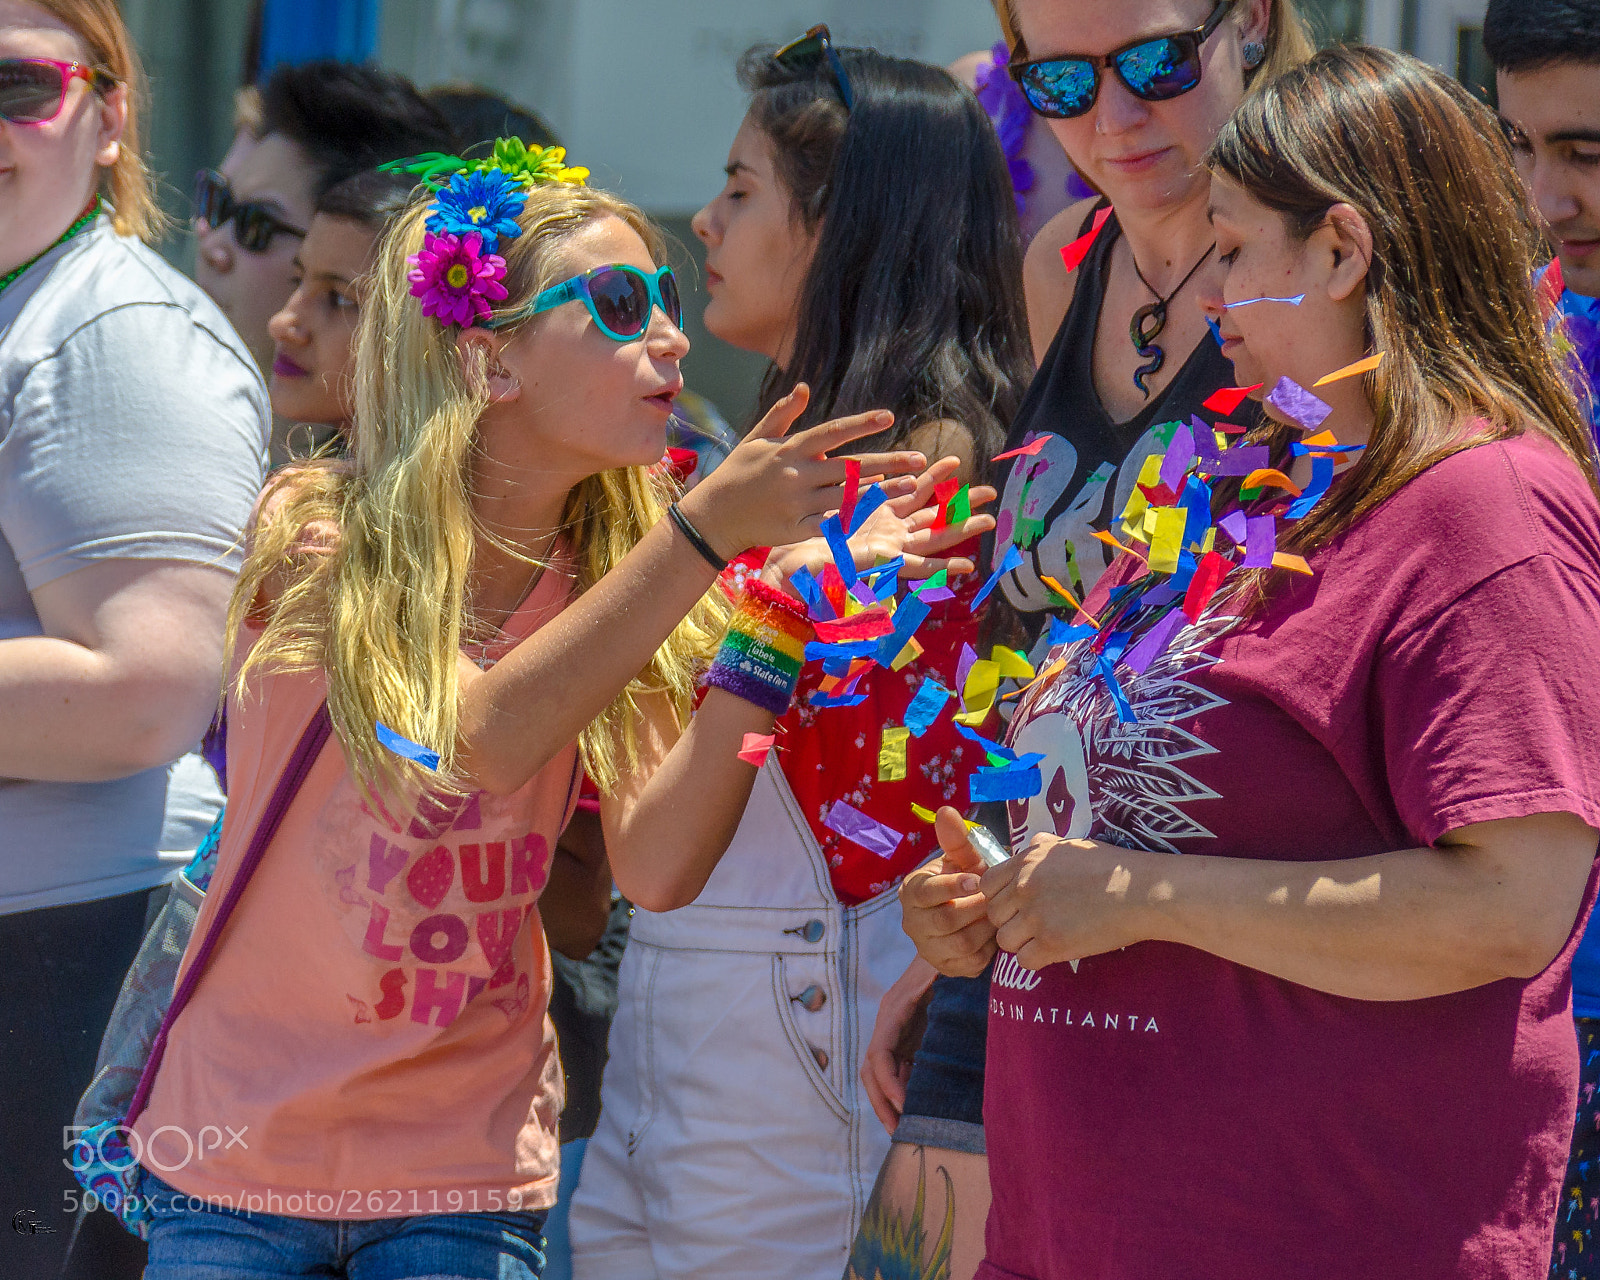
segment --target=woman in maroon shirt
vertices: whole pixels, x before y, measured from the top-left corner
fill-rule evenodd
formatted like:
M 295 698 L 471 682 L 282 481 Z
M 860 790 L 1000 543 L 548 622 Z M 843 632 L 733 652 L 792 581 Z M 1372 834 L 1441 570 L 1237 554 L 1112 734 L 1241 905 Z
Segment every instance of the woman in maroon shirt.
M 1015 858 L 983 875 L 953 811 L 939 815 L 944 864 L 913 874 L 902 891 L 908 927 L 925 958 L 949 973 L 975 973 L 995 952 L 986 1097 L 993 1193 L 983 1280 L 1147 1277 L 1542 1277 L 1577 1091 L 1568 963 L 1591 903 L 1600 801 L 1600 739 L 1591 726 L 1600 631 L 1600 510 L 1588 431 L 1547 342 L 1531 284 L 1535 250 L 1510 157 L 1490 112 L 1444 75 L 1386 50 L 1331 49 L 1242 106 L 1211 152 L 1211 214 L 1224 273 L 1202 301 L 1243 386 L 1265 385 L 1268 424 L 1244 440 L 1267 464 L 1231 479 L 1210 431 L 1178 438 L 1118 531 L 1134 549 L 1108 571 L 1012 724 L 1010 745 L 1041 757 L 1042 794 L 1010 807 Z

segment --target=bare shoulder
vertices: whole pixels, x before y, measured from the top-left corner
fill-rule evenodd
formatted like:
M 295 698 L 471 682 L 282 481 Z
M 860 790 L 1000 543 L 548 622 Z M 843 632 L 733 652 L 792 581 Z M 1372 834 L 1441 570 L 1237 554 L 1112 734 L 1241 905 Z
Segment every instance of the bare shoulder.
M 1029 244 L 1024 261 L 1024 290 L 1035 361 L 1041 362 L 1072 301 L 1077 275 L 1064 269 L 1060 254 L 1063 248 L 1078 238 L 1083 224 L 1098 200 L 1092 197 L 1068 206 L 1045 224 Z
M 962 464 L 959 474 L 964 481 L 972 477 L 975 459 L 975 440 L 970 430 L 960 422 L 950 419 L 935 419 L 920 424 L 911 430 L 902 447 L 920 452 L 931 462 L 951 456 L 959 458 Z

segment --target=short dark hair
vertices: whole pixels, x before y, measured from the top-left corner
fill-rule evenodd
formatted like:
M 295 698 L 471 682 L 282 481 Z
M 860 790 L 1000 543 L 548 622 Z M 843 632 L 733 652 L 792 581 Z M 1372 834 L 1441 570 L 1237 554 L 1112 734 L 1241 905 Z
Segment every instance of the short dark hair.
M 1562 62 L 1600 63 L 1600 0 L 1490 0 L 1482 29 L 1485 49 L 1496 70 L 1518 72 Z
M 853 93 L 853 108 L 846 110 L 829 63 L 798 68 L 777 63 L 770 46 L 749 51 L 739 65 L 739 80 L 751 96 L 749 118 L 771 144 L 777 175 L 799 224 L 818 233 L 817 247 L 801 291 L 793 353 L 788 367 L 770 369 L 759 394 L 759 414 L 802 379 L 812 388 L 804 424 L 878 408 L 897 415 L 892 429 L 852 445 L 852 453 L 898 446 L 911 430 L 938 419 L 954 420 L 971 433 L 980 470 L 1000 447 L 1033 370 L 1021 290 L 1022 248 L 1005 156 L 988 117 L 972 92 L 940 68 L 866 49 L 839 48 Z
M 371 169 L 339 181 L 321 195 L 316 202 L 315 212 L 356 221 L 374 230 L 382 231 L 394 217 L 405 209 L 420 192 L 415 176 Z
M 550 147 L 559 145 L 555 132 L 537 113 L 487 89 L 468 83 L 448 83 L 429 90 L 426 96 L 450 121 L 464 148 L 494 141 L 502 137 L 516 137 L 526 144 Z
M 403 76 L 370 66 L 330 61 L 315 61 L 276 69 L 263 89 L 261 135 L 280 134 L 300 146 L 317 170 L 312 192 L 317 199 L 342 180 L 385 162 L 430 151 L 454 152 L 459 142 L 447 118 Z

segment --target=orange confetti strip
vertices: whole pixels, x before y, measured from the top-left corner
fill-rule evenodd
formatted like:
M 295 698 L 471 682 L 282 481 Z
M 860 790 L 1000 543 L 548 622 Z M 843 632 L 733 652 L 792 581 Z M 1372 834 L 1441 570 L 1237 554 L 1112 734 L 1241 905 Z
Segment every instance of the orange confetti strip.
M 1308 564 L 1302 557 L 1288 553 L 1278 552 L 1273 555 L 1273 566 L 1310 576 L 1312 572 Z
M 1253 472 L 1245 479 L 1242 489 L 1257 489 L 1270 486 L 1284 489 L 1297 497 L 1302 495 L 1303 490 L 1279 470 L 1266 467 Z
M 1380 352 L 1374 355 L 1355 362 L 1329 374 L 1313 384 L 1314 389 L 1375 370 L 1382 364 L 1386 353 Z

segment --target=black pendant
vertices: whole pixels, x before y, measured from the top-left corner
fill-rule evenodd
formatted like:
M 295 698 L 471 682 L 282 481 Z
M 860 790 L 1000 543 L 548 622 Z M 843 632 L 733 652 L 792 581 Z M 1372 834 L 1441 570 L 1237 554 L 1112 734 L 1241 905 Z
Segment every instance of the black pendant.
M 1167 317 L 1166 303 L 1158 301 L 1141 307 L 1134 313 L 1130 325 L 1130 338 L 1139 356 L 1149 361 L 1138 368 L 1133 378 L 1136 387 L 1148 398 L 1150 393 L 1145 379 L 1161 371 L 1166 359 L 1165 350 L 1153 341 L 1164 329 Z

